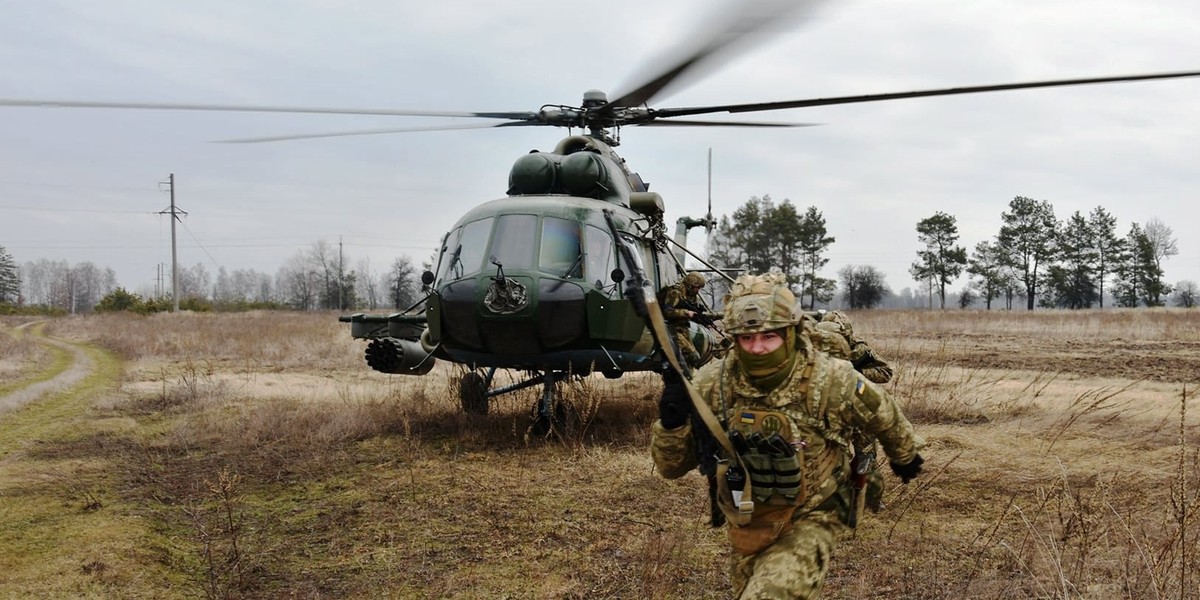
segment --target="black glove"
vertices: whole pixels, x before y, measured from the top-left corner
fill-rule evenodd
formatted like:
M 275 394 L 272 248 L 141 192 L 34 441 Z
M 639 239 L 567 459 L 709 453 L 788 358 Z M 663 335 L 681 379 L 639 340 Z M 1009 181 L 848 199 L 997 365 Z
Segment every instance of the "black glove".
M 659 416 L 662 426 L 667 429 L 674 429 L 680 427 L 688 420 L 691 402 L 686 389 L 681 379 L 671 368 L 664 372 L 664 388 L 659 403 Z
M 918 476 L 922 470 L 923 459 L 918 453 L 908 464 L 901 465 L 889 460 L 889 464 L 893 473 L 903 481 L 903 483 L 907 483 Z

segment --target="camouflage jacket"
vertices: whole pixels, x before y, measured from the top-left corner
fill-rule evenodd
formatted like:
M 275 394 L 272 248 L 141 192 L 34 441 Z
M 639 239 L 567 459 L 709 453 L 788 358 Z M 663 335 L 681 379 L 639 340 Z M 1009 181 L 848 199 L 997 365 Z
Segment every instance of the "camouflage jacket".
M 803 328 L 817 349 L 834 357 L 849 361 L 873 383 L 887 383 L 892 378 L 893 372 L 889 364 L 875 354 L 867 343 L 855 335 L 847 318 L 840 312 L 832 311 L 815 318 L 813 314 L 806 314 Z
M 688 310 L 694 310 L 688 307 L 697 305 L 696 297 L 689 298 L 685 284 L 681 280 L 675 284 L 662 289 L 657 296 L 664 318 L 668 321 L 676 324 L 689 322 Z
M 889 394 L 857 372 L 849 362 L 830 358 L 824 354 L 806 348 L 799 351 L 797 363 L 788 379 L 770 392 L 761 391 L 749 382 L 738 363 L 737 352 L 703 367 L 694 378 L 695 387 L 727 430 L 742 410 L 766 410 L 784 413 L 792 423 L 792 444 L 803 449 L 806 478 L 815 477 L 816 465 L 827 462 L 826 453 L 836 453 L 839 464 L 831 476 L 821 481 L 807 480 L 808 498 L 796 511 L 797 516 L 814 509 L 847 482 L 851 450 L 848 438 L 855 429 L 877 436 L 889 458 L 902 465 L 910 462 L 924 444 Z M 678 478 L 697 466 L 698 461 L 691 423 L 667 431 L 657 420 L 652 426 L 652 457 L 658 471 L 666 478 Z

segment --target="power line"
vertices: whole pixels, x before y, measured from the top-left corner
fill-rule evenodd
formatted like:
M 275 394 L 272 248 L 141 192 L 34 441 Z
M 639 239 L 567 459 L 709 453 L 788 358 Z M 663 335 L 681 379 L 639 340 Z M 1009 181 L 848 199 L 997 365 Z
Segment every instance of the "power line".
M 126 214 L 144 214 L 151 215 L 156 213 L 149 211 L 121 210 L 109 209 L 82 209 L 50 208 L 29 206 L 13 205 L 0 205 L 0 210 L 14 210 L 30 212 L 71 213 L 90 213 L 113 214 L 123 213 Z

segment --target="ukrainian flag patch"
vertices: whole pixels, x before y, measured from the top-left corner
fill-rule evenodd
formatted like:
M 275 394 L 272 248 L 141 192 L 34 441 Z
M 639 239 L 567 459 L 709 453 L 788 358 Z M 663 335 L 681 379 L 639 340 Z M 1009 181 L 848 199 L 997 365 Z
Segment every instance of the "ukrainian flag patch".
M 860 378 L 857 382 L 855 391 L 858 396 L 861 396 L 865 390 L 865 384 L 864 380 Z
M 740 418 L 741 423 L 746 424 L 755 424 L 755 414 L 748 412 L 742 412 Z

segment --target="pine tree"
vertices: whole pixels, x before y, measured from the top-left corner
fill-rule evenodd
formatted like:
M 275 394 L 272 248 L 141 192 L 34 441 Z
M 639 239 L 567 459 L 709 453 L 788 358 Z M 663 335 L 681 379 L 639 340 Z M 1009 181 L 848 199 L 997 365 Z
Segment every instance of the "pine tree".
M 4 246 L 0 246 L 0 302 L 17 302 L 20 296 L 20 292 L 21 284 L 19 271 L 15 261 L 12 256 L 8 253 Z

